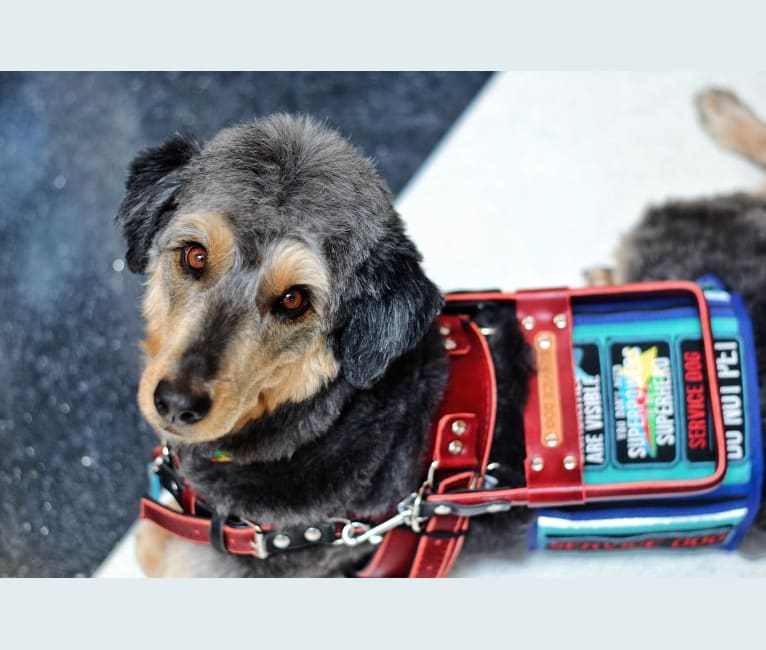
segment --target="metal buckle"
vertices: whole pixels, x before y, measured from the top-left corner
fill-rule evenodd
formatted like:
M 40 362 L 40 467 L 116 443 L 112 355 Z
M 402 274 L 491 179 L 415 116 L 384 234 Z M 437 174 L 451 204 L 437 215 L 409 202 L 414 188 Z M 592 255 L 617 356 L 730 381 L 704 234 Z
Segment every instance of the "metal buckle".
M 388 519 L 374 526 L 370 526 L 361 522 L 347 520 L 341 532 L 340 538 L 333 543 L 337 545 L 344 545 L 353 547 L 365 542 L 373 544 L 382 543 L 383 535 L 390 530 L 403 525 L 407 525 L 416 533 L 421 532 L 421 523 L 428 519 L 420 516 L 420 507 L 427 490 L 432 489 L 434 482 L 434 475 L 439 463 L 434 459 L 429 468 L 426 479 L 420 487 L 417 492 L 411 494 L 397 504 L 397 513 Z
M 260 559 L 266 559 L 269 555 L 265 541 L 265 534 L 259 525 L 251 521 L 241 517 L 239 517 L 240 520 L 252 528 L 254 532 L 254 537 L 250 544 L 254 551 L 253 555 Z
M 417 491 L 411 494 L 397 504 L 397 514 L 375 526 L 371 526 L 357 521 L 347 521 L 341 532 L 341 537 L 333 543 L 349 546 L 356 546 L 362 543 L 367 542 L 378 545 L 382 540 L 385 533 L 392 529 L 406 524 L 416 533 L 422 532 L 421 524 L 429 518 L 420 515 L 420 510 L 423 499 L 427 492 L 433 488 L 436 470 L 438 466 L 438 461 L 434 460 L 430 466 L 425 480 Z M 361 529 L 359 533 L 355 532 Z
M 433 461 L 429 468 L 426 479 L 417 491 L 411 494 L 397 504 L 397 513 L 388 519 L 374 526 L 362 522 L 345 519 L 337 520 L 344 524 L 339 538 L 334 541 L 332 545 L 344 545 L 350 547 L 354 547 L 366 542 L 373 544 L 381 544 L 384 533 L 403 525 L 407 525 L 416 533 L 421 532 L 421 524 L 429 518 L 420 515 L 420 510 L 423 499 L 428 491 L 432 490 L 434 483 L 434 475 L 438 465 L 438 461 Z M 258 524 L 244 518 L 240 517 L 241 521 L 253 529 L 255 537 L 251 543 L 255 556 L 261 559 L 269 557 L 265 541 L 265 534 Z
M 411 515 L 411 509 L 406 508 L 387 520 L 375 526 L 370 526 L 361 522 L 353 521 L 348 521 L 344 526 L 341 532 L 341 537 L 333 544 L 354 547 L 362 543 L 367 542 L 374 544 L 379 544 L 383 538 L 383 534 L 394 528 L 408 523 Z M 359 533 L 354 532 L 361 529 Z

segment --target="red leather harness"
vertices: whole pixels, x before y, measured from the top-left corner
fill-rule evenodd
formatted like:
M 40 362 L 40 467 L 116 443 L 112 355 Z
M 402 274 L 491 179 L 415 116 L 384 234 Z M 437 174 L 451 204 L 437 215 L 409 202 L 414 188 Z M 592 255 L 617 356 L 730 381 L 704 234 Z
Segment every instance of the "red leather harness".
M 524 417 L 526 487 L 490 489 L 484 484 L 496 415 L 496 386 L 493 363 L 484 333 L 468 316 L 442 314 L 438 320 L 450 366 L 449 384 L 432 428 L 430 460 L 421 489 L 401 502 L 394 517 L 374 525 L 351 521 L 316 524 L 297 531 L 277 531 L 238 518 L 221 522 L 173 472 L 177 466 L 167 448 L 155 459 L 155 469 L 164 468 L 172 475 L 165 483 L 177 486 L 175 495 L 183 512 L 173 511 L 151 498 L 142 498 L 140 516 L 154 522 L 173 533 L 196 543 L 210 543 L 230 553 L 265 557 L 271 553 L 311 543 L 356 545 L 367 541 L 380 544 L 369 563 L 358 577 L 440 577 L 448 575 L 459 553 L 472 516 L 507 510 L 516 505 L 534 506 L 573 505 L 596 499 L 612 499 L 629 496 L 638 489 L 643 497 L 702 492 L 718 484 L 726 470 L 726 454 L 719 454 L 714 474 L 704 479 L 633 484 L 584 485 L 572 356 L 572 301 L 615 293 L 639 296 L 658 292 L 692 294 L 699 310 L 707 369 L 715 367 L 709 316 L 703 293 L 695 283 L 667 282 L 592 289 L 551 289 L 505 293 L 450 294 L 447 298 L 449 311 L 458 311 L 461 303 L 513 302 L 525 340 L 534 352 L 537 367 L 530 380 L 529 395 Z M 711 402 L 717 449 L 726 449 L 720 403 L 711 397 L 718 394 L 716 372 L 709 372 L 708 396 Z
M 496 411 L 496 386 L 493 363 L 487 343 L 476 324 L 465 318 L 441 315 L 439 325 L 449 357 L 451 378 L 434 422 L 430 474 L 421 490 L 419 507 L 431 494 L 445 494 L 455 490 L 467 490 L 481 487 L 491 445 Z M 359 577 L 441 577 L 447 575 L 458 555 L 469 524 L 469 517 L 448 514 L 429 518 L 421 534 L 403 527 L 395 528 L 388 533 L 367 567 L 360 573 Z M 444 477 L 434 485 L 434 478 L 438 474 Z M 414 521 L 419 520 L 420 512 L 414 512 Z

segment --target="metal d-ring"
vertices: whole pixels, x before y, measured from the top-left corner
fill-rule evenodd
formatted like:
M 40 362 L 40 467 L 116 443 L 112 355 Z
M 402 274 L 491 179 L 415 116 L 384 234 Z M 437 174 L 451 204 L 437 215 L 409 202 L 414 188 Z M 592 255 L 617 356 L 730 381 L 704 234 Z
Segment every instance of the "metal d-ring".
M 435 472 L 438 467 L 438 460 L 433 460 L 429 467 L 426 479 L 420 487 L 413 500 L 410 525 L 413 532 L 417 533 L 421 532 L 421 521 L 420 512 L 421 505 L 426 491 L 433 488 Z

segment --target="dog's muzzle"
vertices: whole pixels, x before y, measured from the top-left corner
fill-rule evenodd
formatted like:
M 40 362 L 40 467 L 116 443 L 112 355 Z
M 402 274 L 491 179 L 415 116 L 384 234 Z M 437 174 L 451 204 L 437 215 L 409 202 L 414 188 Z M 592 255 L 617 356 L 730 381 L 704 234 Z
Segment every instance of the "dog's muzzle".
M 169 424 L 176 426 L 192 425 L 202 420 L 210 410 L 212 405 L 211 399 L 207 393 L 184 389 L 163 378 L 156 387 L 153 398 L 155 407 L 159 415 Z

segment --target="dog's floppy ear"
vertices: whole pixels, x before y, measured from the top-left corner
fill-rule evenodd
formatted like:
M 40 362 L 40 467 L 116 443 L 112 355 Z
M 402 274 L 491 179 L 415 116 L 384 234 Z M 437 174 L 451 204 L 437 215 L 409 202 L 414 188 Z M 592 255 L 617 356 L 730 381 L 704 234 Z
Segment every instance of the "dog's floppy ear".
M 345 305 L 346 323 L 339 336 L 338 348 L 343 374 L 348 382 L 358 388 L 370 388 L 385 372 L 392 361 L 411 349 L 421 340 L 443 304 L 443 298 L 436 286 L 426 277 L 420 266 L 421 256 L 410 240 L 398 228 L 392 240 L 378 244 L 370 259 L 356 274 L 363 294 Z
M 149 248 L 155 236 L 167 222 L 170 216 L 169 209 L 180 186 L 180 177 L 179 172 L 201 149 L 200 143 L 192 137 L 178 134 L 158 147 L 148 149 L 140 153 L 131 164 L 126 184 L 126 193 L 116 214 L 116 221 L 120 225 L 128 246 L 126 257 L 129 269 L 136 273 L 143 273 L 147 266 Z

